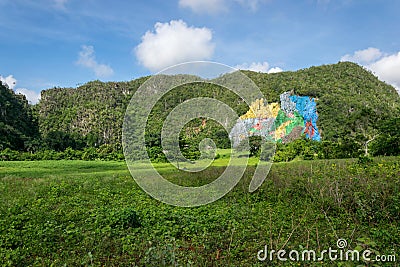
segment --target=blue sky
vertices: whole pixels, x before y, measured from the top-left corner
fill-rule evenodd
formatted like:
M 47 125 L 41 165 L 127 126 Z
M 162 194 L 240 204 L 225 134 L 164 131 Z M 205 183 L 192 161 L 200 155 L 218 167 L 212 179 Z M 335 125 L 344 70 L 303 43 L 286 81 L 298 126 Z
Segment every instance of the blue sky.
M 27 95 L 34 104 L 41 90 L 56 86 L 71 87 L 96 79 L 104 81 L 125 81 L 155 73 L 173 64 L 196 60 L 211 60 L 239 68 L 265 72 L 274 72 L 300 69 L 318 65 L 336 63 L 342 60 L 357 62 L 374 72 L 379 78 L 400 88 L 400 0 L 301 0 L 295 1 L 279 0 L 213 0 L 125 1 L 83 0 L 0 0 L 0 31 L 2 36 L 0 44 L 0 79 L 16 91 Z

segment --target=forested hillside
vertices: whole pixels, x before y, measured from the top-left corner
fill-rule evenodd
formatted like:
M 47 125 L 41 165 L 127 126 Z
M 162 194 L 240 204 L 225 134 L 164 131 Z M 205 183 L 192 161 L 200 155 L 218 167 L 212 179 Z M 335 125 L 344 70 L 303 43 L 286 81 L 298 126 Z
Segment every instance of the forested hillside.
M 43 138 L 47 139 L 60 136 L 64 139 L 71 139 L 68 146 L 77 146 L 73 148 L 80 148 L 83 146 L 98 146 L 102 144 L 108 144 L 115 145 L 120 147 L 122 123 L 126 108 L 133 94 L 146 79 L 145 77 L 128 82 L 111 82 L 105 83 L 98 81 L 92 81 L 75 89 L 73 88 L 55 88 L 42 91 L 41 96 L 41 100 L 38 105 L 39 115 L 39 128 Z
M 121 151 L 122 126 L 126 108 L 131 98 L 136 91 L 149 77 L 144 77 L 127 82 L 108 82 L 92 81 L 76 88 L 55 88 L 42 91 L 40 103 L 33 107 L 36 117 L 24 98 L 1 85 L 0 120 L 2 133 L 0 143 L 2 149 L 8 148 L 27 151 L 33 146 L 38 150 L 64 151 L 67 147 L 77 150 L 106 147 L 104 154 L 113 151 Z M 396 128 L 399 123 L 400 111 L 400 97 L 393 87 L 381 81 L 370 72 L 355 63 L 341 62 L 336 64 L 319 66 L 292 72 L 285 72 L 270 74 L 244 71 L 260 88 L 269 103 L 279 102 L 279 95 L 288 90 L 299 96 L 309 96 L 315 98 L 319 118 L 317 122 L 322 140 L 321 145 L 325 142 L 336 143 L 345 154 L 332 152 L 334 147 L 323 148 L 330 157 L 352 157 L 374 140 L 391 147 L 399 141 L 391 135 L 383 134 L 389 130 L 397 134 Z M 206 83 L 194 83 L 178 87 L 166 94 L 154 107 L 148 121 L 146 136 L 146 143 L 150 148 L 149 153 L 155 156 L 161 154 L 160 141 L 160 133 L 163 121 L 173 108 L 184 101 L 196 97 L 211 97 L 220 100 L 233 108 L 241 115 L 247 113 L 248 107 L 237 95 L 222 87 Z M 190 122 L 181 134 L 182 147 L 195 144 L 205 137 L 214 138 L 218 147 L 223 148 L 230 146 L 228 135 L 221 126 L 211 120 L 200 118 Z M 385 147 L 375 149 L 385 154 Z M 217 79 L 225 79 L 225 75 Z M 290 160 L 290 156 L 283 160 Z M 315 156 L 315 151 L 310 153 Z
M 249 71 L 244 71 L 260 88 L 269 102 L 278 102 L 280 93 L 290 90 L 294 90 L 295 94 L 315 97 L 317 101 L 317 108 L 319 115 L 318 125 L 321 130 L 323 140 L 337 141 L 346 137 L 361 139 L 369 138 L 375 134 L 378 122 L 390 118 L 399 116 L 400 99 L 394 88 L 377 79 L 374 75 L 358 65 L 347 62 L 337 64 L 314 67 L 293 72 L 285 72 L 273 74 L 258 73 Z M 146 78 L 141 78 L 130 82 L 104 83 L 98 81 L 90 82 L 75 89 L 70 88 L 62 89 L 50 89 L 42 92 L 42 99 L 39 105 L 40 131 L 44 135 L 54 131 L 61 131 L 69 133 L 76 133 L 83 136 L 90 136 L 98 144 L 118 144 L 120 140 L 122 122 L 125 110 L 133 93 L 143 83 Z M 217 98 L 233 107 L 242 114 L 246 112 L 246 107 L 240 99 L 225 89 L 214 86 L 200 86 L 195 84 L 181 88 L 177 88 L 164 97 L 154 109 L 149 123 L 153 125 L 154 132 L 159 132 L 162 121 L 173 107 L 187 99 L 199 96 L 206 96 Z
M 38 127 L 37 122 L 29 105 L 24 95 L 13 93 L 15 92 L 0 82 L 0 150 L 8 148 L 19 150 L 23 149 L 30 150 L 34 144 L 33 140 L 39 137 Z

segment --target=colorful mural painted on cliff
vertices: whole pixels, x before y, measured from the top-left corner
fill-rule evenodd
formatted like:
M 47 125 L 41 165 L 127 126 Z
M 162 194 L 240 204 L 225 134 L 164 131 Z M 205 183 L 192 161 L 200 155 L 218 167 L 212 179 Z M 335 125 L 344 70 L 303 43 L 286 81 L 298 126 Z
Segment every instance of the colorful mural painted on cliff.
M 285 143 L 290 142 L 298 138 L 304 133 L 307 138 L 318 141 L 322 140 L 317 126 L 318 116 L 315 99 L 307 96 L 302 96 L 292 95 L 291 92 L 286 92 L 280 95 L 280 103 L 274 103 L 268 104 L 263 99 L 259 99 L 252 103 L 248 112 L 240 117 L 235 125 L 230 132 L 229 136 L 233 143 L 234 148 L 244 139 L 249 136 L 261 136 L 268 140 Z

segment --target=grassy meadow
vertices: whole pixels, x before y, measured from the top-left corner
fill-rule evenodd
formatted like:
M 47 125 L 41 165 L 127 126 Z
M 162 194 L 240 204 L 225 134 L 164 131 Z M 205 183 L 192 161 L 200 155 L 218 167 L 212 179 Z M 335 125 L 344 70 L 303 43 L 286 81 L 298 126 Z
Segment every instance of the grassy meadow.
M 256 161 L 252 159 L 243 178 L 231 192 L 214 203 L 194 208 L 185 208 L 166 205 L 152 198 L 139 188 L 127 169 L 125 162 L 109 161 L 46 161 L 0 162 L 0 266 L 267 266 L 397 266 L 400 258 L 397 254 L 400 250 L 400 157 L 381 157 L 372 161 L 352 159 L 348 160 L 296 161 L 288 163 L 275 163 L 261 187 L 253 193 L 248 193 L 248 186 L 255 168 Z M 330 247 L 337 248 L 336 242 L 340 238 L 347 240 L 347 248 L 361 250 L 370 249 L 376 255 L 396 255 L 396 262 L 332 261 L 327 258 L 320 261 L 299 261 L 259 260 L 256 255 L 267 245 L 269 249 L 301 250 L 312 249 L 319 252 Z M 222 157 L 204 171 L 192 174 L 172 168 L 169 164 L 156 164 L 157 170 L 172 182 L 195 184 L 213 180 L 223 172 L 227 159 Z

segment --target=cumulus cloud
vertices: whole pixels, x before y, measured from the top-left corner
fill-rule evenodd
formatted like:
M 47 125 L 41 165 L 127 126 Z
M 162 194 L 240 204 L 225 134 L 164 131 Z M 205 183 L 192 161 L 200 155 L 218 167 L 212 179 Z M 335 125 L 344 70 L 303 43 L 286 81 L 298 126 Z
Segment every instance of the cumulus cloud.
M 235 66 L 237 69 L 244 70 L 248 70 L 257 72 L 268 73 L 275 73 L 284 71 L 281 68 L 277 67 L 270 68 L 270 66 L 268 62 L 261 62 L 263 63 L 258 62 L 254 62 L 250 64 L 245 63 Z
M 16 85 L 17 81 L 13 76 L 14 75 L 10 75 L 6 77 L 4 77 L 0 75 L 0 82 L 1 80 L 2 84 L 6 84 L 10 89 L 14 89 L 15 85 Z
M 400 94 L 400 52 L 392 54 L 386 54 L 380 51 L 379 49 L 370 47 L 364 50 L 360 50 L 355 52 L 351 55 L 346 55 L 341 58 L 341 61 L 351 61 L 359 64 L 370 70 L 378 76 L 378 78 L 394 86 Z
M 142 41 L 135 49 L 135 53 L 138 60 L 143 66 L 154 72 L 179 63 L 198 60 L 206 60 L 211 58 L 213 54 L 215 45 L 212 42 L 212 33 L 210 29 L 204 28 L 189 27 L 184 21 L 180 20 L 177 21 L 173 20 L 168 23 L 156 23 L 154 27 L 154 31 L 147 31 L 142 37 Z
M 372 63 L 367 66 L 369 69 L 376 73 L 376 74 L 380 79 L 389 83 L 393 85 L 400 93 L 400 52 L 396 53 L 398 54 L 387 55 Z
M 226 11 L 227 10 L 227 6 L 225 0 L 179 0 L 179 6 L 183 8 L 188 8 L 192 10 L 193 12 L 198 13 L 207 13 L 214 14 Z
M 112 68 L 108 65 L 98 63 L 95 56 L 95 52 L 93 46 L 88 46 L 84 45 L 83 44 L 82 49 L 79 53 L 79 57 L 77 63 L 79 65 L 87 68 L 93 71 L 98 78 L 105 78 L 113 75 L 114 72 Z
M 278 73 L 283 71 L 284 70 L 278 67 L 274 67 L 270 69 L 269 68 L 268 73 Z
M 367 64 L 372 62 L 380 58 L 383 54 L 379 49 L 371 47 L 368 48 L 363 50 L 359 50 L 355 52 L 351 55 L 347 54 L 341 58 L 341 61 L 350 61 L 355 62 L 361 64 Z
M 28 102 L 34 105 L 35 104 L 37 104 L 41 97 L 41 94 L 36 92 L 32 90 L 30 90 L 23 88 L 18 88 L 17 90 L 16 88 L 16 93 L 25 95 Z

